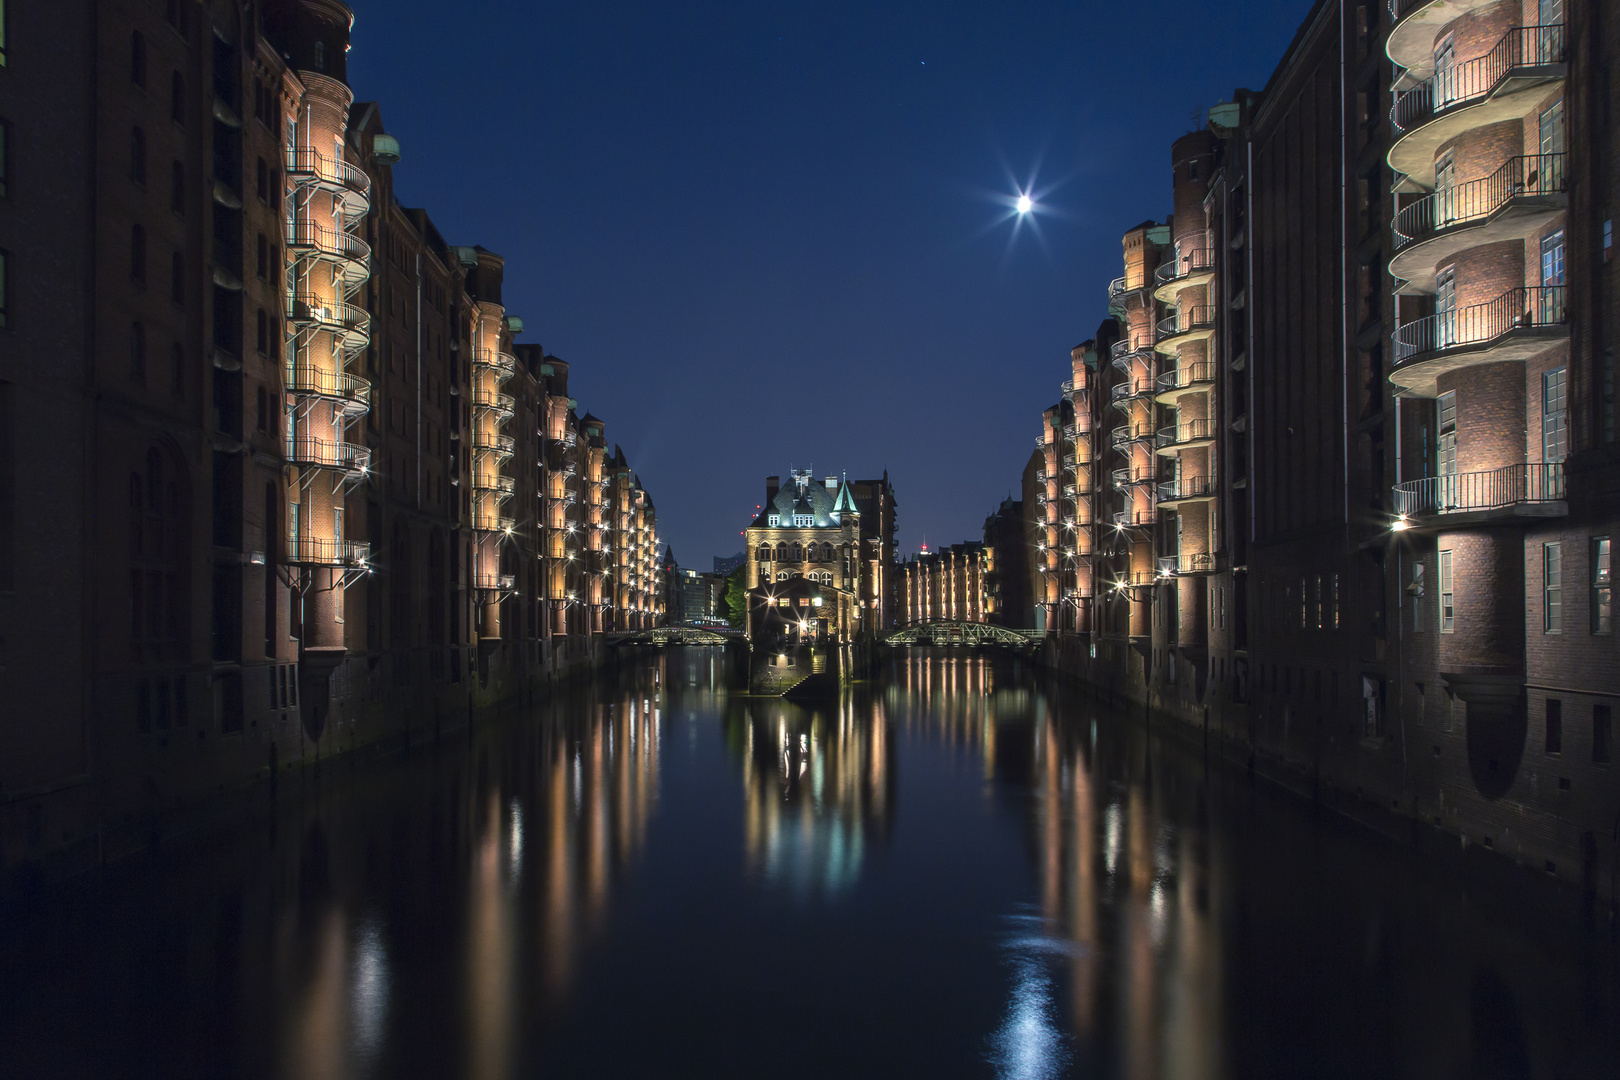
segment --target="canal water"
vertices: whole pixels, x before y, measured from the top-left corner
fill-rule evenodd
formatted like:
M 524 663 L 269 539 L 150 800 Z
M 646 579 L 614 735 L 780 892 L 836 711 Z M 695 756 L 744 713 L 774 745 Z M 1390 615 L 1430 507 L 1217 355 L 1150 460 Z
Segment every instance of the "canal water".
M 9 904 L 0 927 L 0 1077 L 468 1077 L 1274 1077 L 1573 1078 L 1617 1075 L 1615 953 L 1598 935 L 1564 931 L 1534 903 L 1496 903 L 1448 867 L 1201 759 L 1197 751 L 1004 660 L 973 654 L 901 654 L 886 677 L 815 709 L 727 693 L 714 651 L 671 650 L 603 684 L 404 758 L 334 766 L 344 775 L 287 779 L 229 836 Z

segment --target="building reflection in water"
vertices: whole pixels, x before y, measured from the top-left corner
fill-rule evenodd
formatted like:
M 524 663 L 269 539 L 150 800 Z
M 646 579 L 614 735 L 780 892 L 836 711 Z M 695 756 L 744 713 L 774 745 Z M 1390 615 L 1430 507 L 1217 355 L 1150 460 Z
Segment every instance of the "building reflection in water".
M 784 887 L 800 897 L 842 895 L 858 880 L 868 846 L 886 841 L 893 813 L 894 765 L 887 719 L 882 703 L 860 701 L 847 689 L 837 701 L 810 708 L 783 701 L 753 702 L 735 707 L 728 715 L 728 742 L 742 757 L 745 849 L 750 870 L 771 886 Z

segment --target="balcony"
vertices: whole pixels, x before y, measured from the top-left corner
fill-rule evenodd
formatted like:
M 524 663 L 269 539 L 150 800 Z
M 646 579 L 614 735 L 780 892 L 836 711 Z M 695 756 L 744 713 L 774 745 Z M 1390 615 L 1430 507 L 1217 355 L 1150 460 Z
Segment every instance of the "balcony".
M 1396 527 L 1413 527 L 1408 518 L 1432 519 L 1424 524 L 1460 525 L 1509 517 L 1549 517 L 1567 514 L 1563 462 L 1540 464 L 1516 464 L 1489 471 L 1443 475 L 1404 483 L 1392 489 L 1395 512 L 1402 518 Z
M 1135 486 L 1152 484 L 1154 480 L 1154 473 L 1152 469 L 1144 467 L 1126 467 L 1112 470 L 1111 477 L 1113 487 L 1117 490 L 1124 490 Z
M 1183 450 L 1212 445 L 1215 433 L 1214 421 L 1206 418 L 1185 421 L 1159 429 L 1155 437 L 1156 447 L 1159 453 L 1169 455 Z
M 509 574 L 505 575 L 493 574 L 476 574 L 473 583 L 474 587 L 480 590 L 507 593 L 513 591 L 515 584 L 515 576 Z
M 1037 436 L 1035 442 L 1036 449 L 1044 449 L 1051 445 L 1048 441 L 1046 434 L 1043 432 L 1042 434 Z
M 290 252 L 297 259 L 329 261 L 338 268 L 345 288 L 351 290 L 363 283 L 370 275 L 370 249 L 364 240 L 350 233 L 325 227 L 307 220 L 297 220 L 285 223 L 285 237 Z
M 298 184 L 313 184 L 334 193 L 343 203 L 346 216 L 361 217 L 370 209 L 371 180 L 364 171 L 336 156 L 327 157 L 308 147 L 296 147 L 285 150 L 286 172 Z
M 1212 499 L 1215 495 L 1215 486 L 1212 478 L 1208 476 L 1194 476 L 1158 483 L 1158 500 L 1161 504 L 1188 501 L 1202 501 Z
M 1183 554 L 1160 557 L 1158 561 L 1160 577 L 1168 577 L 1181 575 L 1214 573 L 1217 567 L 1217 560 L 1213 555 L 1206 553 L 1181 553 Z
M 1153 362 L 1153 350 L 1149 348 L 1130 348 L 1127 341 L 1115 342 L 1111 350 L 1111 366 L 1129 375 L 1134 364 L 1145 364 L 1151 366 Z
M 511 497 L 515 490 L 515 481 L 513 477 L 501 474 L 475 475 L 472 484 L 474 491 L 480 494 L 493 494 L 502 499 Z
M 1111 445 L 1117 449 L 1127 447 L 1134 443 L 1150 441 L 1154 436 L 1150 424 L 1126 424 L 1115 427 L 1111 432 L 1110 439 Z
M 361 415 L 369 411 L 372 388 L 368 379 L 358 375 L 326 372 L 309 365 L 298 365 L 283 370 L 284 389 L 290 393 L 318 397 L 332 402 L 347 416 Z
M 327 440 L 310 437 L 297 437 L 287 441 L 286 458 L 289 463 L 305 467 L 315 467 L 340 470 L 353 475 L 361 475 L 368 472 L 371 458 L 371 450 L 363 445 L 337 440 Z
M 1155 385 L 1150 377 L 1133 377 L 1112 386 L 1110 390 L 1110 404 L 1128 412 L 1134 403 L 1153 394 Z
M 1401 325 L 1394 334 L 1396 368 L 1390 376 L 1391 383 L 1407 393 L 1423 397 L 1436 397 L 1438 376 L 1469 366 L 1526 359 L 1539 353 L 1554 341 L 1568 337 L 1564 285 L 1512 289 L 1488 303 L 1441 313 Z
M 1407 69 L 1420 78 L 1431 75 L 1434 64 L 1434 42 L 1444 26 L 1470 12 L 1494 5 L 1499 0 L 1388 0 L 1393 23 L 1386 45 L 1386 54 L 1399 66 Z
M 1398 212 L 1393 226 L 1395 253 L 1389 268 L 1393 276 L 1411 283 L 1404 291 L 1433 292 L 1436 267 L 1464 249 L 1509 240 L 1523 240 L 1536 234 L 1567 206 L 1565 154 L 1552 153 L 1512 157 L 1490 176 L 1430 193 Z
M 473 517 L 473 527 L 477 530 L 489 532 L 510 533 L 516 525 L 513 517 L 501 514 L 493 510 L 475 510 Z
M 1161 302 L 1173 303 L 1177 294 L 1184 288 L 1208 285 L 1214 278 L 1215 258 L 1213 249 L 1200 248 L 1180 252 L 1169 261 L 1159 266 L 1155 272 L 1155 298 Z
M 285 560 L 288 564 L 314 566 L 367 568 L 369 561 L 369 543 L 308 536 L 287 536 L 285 550 Z
M 499 459 L 504 460 L 511 457 L 515 452 L 515 441 L 512 436 L 500 434 L 493 431 L 479 430 L 474 432 L 473 441 L 475 452 L 495 453 Z
M 516 358 L 512 354 L 485 348 L 473 348 L 471 360 L 474 366 L 489 369 L 495 372 L 498 381 L 508 378 L 515 374 Z
M 1486 55 L 1449 66 L 1396 96 L 1390 115 L 1398 137 L 1387 155 L 1390 166 L 1424 187 L 1434 187 L 1436 151 L 1441 144 L 1472 128 L 1525 116 L 1547 92 L 1550 85 L 1566 75 L 1564 26 L 1556 25 L 1512 28 Z
M 319 297 L 309 294 L 301 294 L 288 299 L 284 306 L 288 322 L 295 329 L 309 328 L 332 332 L 338 336 L 341 348 L 351 352 L 364 348 L 370 339 L 370 315 L 363 307 L 338 300 Z
M 470 399 L 475 409 L 493 413 L 497 423 L 510 419 L 515 413 L 515 398 L 511 395 L 480 386 L 474 386 Z
M 1216 308 L 1207 304 L 1183 309 L 1171 316 L 1158 322 L 1156 348 L 1160 353 L 1173 354 L 1186 344 L 1197 341 L 1208 340 L 1214 333 L 1216 314 Z
M 1205 360 L 1175 367 L 1160 374 L 1156 381 L 1156 399 L 1160 404 L 1173 405 L 1185 394 L 1208 391 L 1215 382 L 1215 365 Z

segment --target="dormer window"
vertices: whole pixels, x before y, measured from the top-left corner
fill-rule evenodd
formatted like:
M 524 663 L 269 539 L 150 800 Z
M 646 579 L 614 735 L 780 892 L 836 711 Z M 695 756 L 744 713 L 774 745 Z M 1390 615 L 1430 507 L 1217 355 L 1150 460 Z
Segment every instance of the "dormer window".
M 814 523 L 814 519 L 813 515 L 803 515 L 795 514 L 793 521 L 795 527 L 812 527 Z
M 316 71 L 325 71 L 325 43 L 321 41 L 315 42 L 314 55 Z
M 768 517 L 768 525 L 771 527 L 779 527 L 780 523 L 780 514 L 770 514 Z

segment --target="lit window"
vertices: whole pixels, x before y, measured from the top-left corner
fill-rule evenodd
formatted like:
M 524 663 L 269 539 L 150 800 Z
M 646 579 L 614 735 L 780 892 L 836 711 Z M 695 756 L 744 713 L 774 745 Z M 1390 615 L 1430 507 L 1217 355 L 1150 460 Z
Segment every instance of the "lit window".
M 1544 633 L 1560 633 L 1562 608 L 1561 599 L 1561 542 L 1552 542 L 1543 544 L 1544 596 Z
M 772 527 L 779 527 L 780 523 L 780 515 L 776 514 L 772 514 L 768 516 L 768 525 Z
M 1455 617 L 1453 583 L 1453 552 L 1449 550 L 1438 551 L 1439 609 L 1440 633 L 1454 633 L 1454 621 Z
M 1611 542 L 1609 537 L 1594 537 L 1591 543 L 1591 575 L 1592 587 L 1591 610 L 1592 632 L 1596 634 L 1609 634 L 1612 630 L 1612 583 Z
M 1567 455 L 1568 435 L 1566 381 L 1566 369 L 1561 367 L 1542 374 L 1542 429 L 1544 461 L 1548 463 L 1562 462 Z

